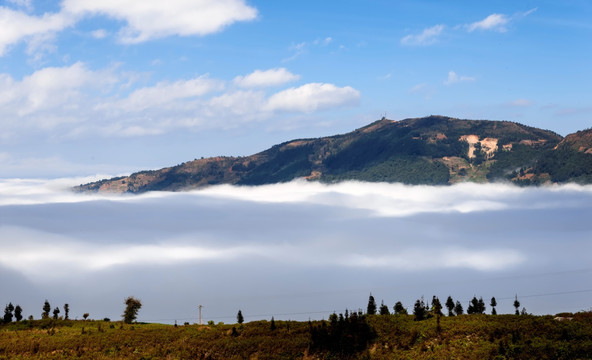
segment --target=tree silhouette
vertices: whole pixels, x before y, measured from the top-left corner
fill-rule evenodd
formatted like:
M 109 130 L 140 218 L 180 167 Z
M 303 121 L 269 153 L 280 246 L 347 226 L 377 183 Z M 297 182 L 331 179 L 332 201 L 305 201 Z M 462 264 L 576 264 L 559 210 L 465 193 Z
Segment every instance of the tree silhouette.
M 406 315 L 408 314 L 407 310 L 400 301 L 396 301 L 398 302 L 394 305 L 394 313 L 398 315 Z
M 53 319 L 57 319 L 56 320 L 58 319 L 58 315 L 60 312 L 60 311 L 59 307 L 56 307 L 53 311 Z
M 438 297 L 434 296 L 433 295 L 432 302 L 432 310 L 435 315 L 442 315 L 441 309 L 442 311 L 442 306 L 440 301 Z
M 84 313 L 83 316 L 84 320 L 85 320 L 89 317 L 89 313 Z
M 367 314 L 370 315 L 375 315 L 377 310 L 377 306 L 374 297 L 370 294 L 367 307 Z
M 515 315 L 520 315 L 519 309 L 520 305 L 520 303 L 517 298 L 517 294 L 516 293 L 514 304 L 513 302 L 513 306 L 517 309 L 515 311 Z
M 271 319 L 270 330 L 272 331 L 276 330 L 276 326 L 273 315 Z
M 497 315 L 497 313 L 495 307 L 496 305 L 497 307 L 497 302 L 495 298 L 496 297 L 492 297 L 490 303 L 491 308 L 492 306 L 492 315 Z
M 12 322 L 13 316 L 14 307 L 12 303 L 8 303 L 10 304 L 6 305 L 3 319 L 4 323 L 8 323 Z
M 15 309 L 14 310 L 14 315 L 17 322 L 18 322 L 23 319 L 22 313 L 22 309 L 20 305 L 16 305 Z
M 384 301 L 381 302 L 380 311 L 380 315 L 390 315 L 390 312 L 388 306 L 384 304 Z
M 448 296 L 447 300 L 445 304 L 448 310 L 448 316 L 454 316 L 453 309 L 454 311 L 455 304 L 451 296 Z
M 478 304 L 477 309 L 476 309 L 478 314 L 484 314 L 486 310 L 485 303 L 481 296 L 478 301 Z
M 137 315 L 142 305 L 140 300 L 130 296 L 125 301 L 126 307 L 124 311 L 123 318 L 124 322 L 128 324 L 132 323 L 137 317 Z
M 244 322 L 244 318 L 242 314 L 242 310 L 241 312 L 240 308 L 237 314 L 237 320 L 238 324 L 242 324 Z
M 65 303 L 63 309 L 64 307 L 64 319 L 67 320 L 69 319 L 69 304 Z
M 461 303 L 458 301 L 457 300 L 455 306 L 454 311 L 457 316 L 463 314 L 464 310 Z
M 420 321 L 425 319 L 426 315 L 426 306 L 424 301 L 422 296 L 422 298 L 417 300 L 414 306 L 414 310 L 413 313 L 415 317 L 414 320 L 416 321 Z
M 51 311 L 51 307 L 50 304 L 46 298 L 44 305 L 42 309 L 43 309 L 42 318 L 45 319 L 49 318 L 49 312 Z

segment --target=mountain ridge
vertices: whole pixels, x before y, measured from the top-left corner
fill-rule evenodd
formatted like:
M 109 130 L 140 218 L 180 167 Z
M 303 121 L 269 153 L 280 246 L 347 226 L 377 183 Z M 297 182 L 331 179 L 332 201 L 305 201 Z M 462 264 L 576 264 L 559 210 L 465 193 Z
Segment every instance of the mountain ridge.
M 346 180 L 398 182 L 412 184 L 443 185 L 466 181 L 487 182 L 503 180 L 522 185 L 534 185 L 569 182 L 592 183 L 592 130 L 588 129 L 563 137 L 553 132 L 508 121 L 470 120 L 434 115 L 428 117 L 412 118 L 396 121 L 384 118 L 347 133 L 317 138 L 306 138 L 289 140 L 252 155 L 239 157 L 221 156 L 192 160 L 178 165 L 157 170 L 140 171 L 127 176 L 103 180 L 74 187 L 75 192 L 100 191 L 123 193 L 139 193 L 147 191 L 184 191 L 217 184 L 258 185 L 290 181 L 297 178 L 330 182 Z

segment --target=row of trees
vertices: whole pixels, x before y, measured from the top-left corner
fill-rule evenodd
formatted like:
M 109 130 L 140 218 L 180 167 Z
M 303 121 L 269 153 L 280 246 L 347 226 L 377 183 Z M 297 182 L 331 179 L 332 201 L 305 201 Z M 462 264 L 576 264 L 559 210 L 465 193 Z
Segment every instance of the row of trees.
M 417 321 L 422 320 L 435 315 L 443 315 L 441 311 L 443 307 L 438 297 L 433 296 L 431 305 L 422 298 L 417 300 L 414 305 L 413 313 Z M 375 299 L 370 293 L 366 313 L 369 315 L 375 315 L 378 313 L 381 315 L 390 315 L 389 307 L 382 302 L 378 311 Z M 466 314 L 485 314 L 486 310 L 486 304 L 481 296 L 478 300 L 475 295 L 468 305 Z M 456 316 L 464 314 L 464 309 L 459 300 L 455 302 L 451 296 L 448 296 L 445 305 L 448 311 L 448 316 Z M 400 301 L 393 306 L 394 314 L 399 315 L 408 315 L 407 311 Z M 515 308 L 515 315 L 527 315 L 525 307 L 520 311 L 520 303 L 516 295 L 513 305 Z M 497 315 L 496 307 L 498 302 L 493 296 L 490 301 L 491 311 L 491 315 Z
M 131 323 L 136 320 L 138 312 L 142 305 L 140 300 L 130 296 L 125 299 L 126 307 L 122 316 L 125 323 Z M 3 319 L 3 323 L 9 323 L 13 321 L 13 317 L 18 322 L 23 319 L 22 311 L 23 311 L 20 305 L 15 306 L 10 302 L 5 308 Z M 49 319 L 50 317 L 51 306 L 48 300 L 46 299 L 42 308 L 43 311 L 41 315 L 41 319 Z M 63 307 L 64 315 L 63 320 L 69 320 L 69 316 L 70 308 L 67 302 Z M 54 320 L 59 319 L 60 309 L 59 307 L 55 307 L 52 312 Z M 86 320 L 90 313 L 84 313 L 82 317 Z M 32 314 L 28 319 L 33 320 Z
M 48 319 L 50 316 L 51 306 L 48 300 L 46 299 L 43 306 L 42 319 Z M 69 320 L 69 313 L 70 309 L 68 303 L 67 303 L 63 305 L 64 315 L 63 319 L 65 320 Z M 53 319 L 58 319 L 59 317 L 60 311 L 59 307 L 55 307 L 53 310 Z

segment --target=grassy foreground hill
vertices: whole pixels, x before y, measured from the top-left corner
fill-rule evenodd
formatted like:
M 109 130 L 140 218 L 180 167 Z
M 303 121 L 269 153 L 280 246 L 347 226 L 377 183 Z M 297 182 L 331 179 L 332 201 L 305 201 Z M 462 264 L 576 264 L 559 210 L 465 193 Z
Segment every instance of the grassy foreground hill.
M 244 157 L 217 157 L 195 160 L 164 169 L 138 172 L 127 176 L 103 180 L 75 187 L 76 191 L 97 191 L 137 193 L 156 190 L 179 191 L 217 184 L 256 185 L 285 182 L 298 178 L 328 182 L 347 180 L 394 182 L 413 184 L 441 185 L 467 181 L 482 182 L 509 181 L 522 185 L 571 182 L 592 183 L 592 130 L 582 131 L 563 138 L 558 134 L 508 121 L 462 120 L 441 116 L 430 116 L 396 121 L 383 119 L 346 134 L 317 138 L 288 141 L 256 154 Z
M 295 322 L 275 321 L 276 329 L 272 330 L 268 321 L 251 322 L 242 325 L 180 326 L 157 324 L 123 324 L 119 322 L 89 321 L 34 320 L 0 326 L 0 359 L 246 359 L 548 359 L 592 359 L 592 314 L 579 312 L 570 319 L 558 320 L 551 316 L 513 315 L 465 315 L 441 318 L 438 330 L 435 318 L 416 322 L 411 315 L 382 315 L 364 316 L 367 337 L 361 337 L 359 327 L 354 331 L 346 332 L 344 322 Z M 324 328 L 326 333 L 338 336 L 319 338 L 318 330 Z

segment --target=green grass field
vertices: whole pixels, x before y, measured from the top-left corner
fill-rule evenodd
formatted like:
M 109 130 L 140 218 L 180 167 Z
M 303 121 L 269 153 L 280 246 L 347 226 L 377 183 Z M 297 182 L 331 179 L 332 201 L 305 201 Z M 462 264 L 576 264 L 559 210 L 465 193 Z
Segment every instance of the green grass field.
M 43 320 L 23 321 L 0 326 L 0 359 L 256 359 L 507 359 L 592 359 L 592 313 L 579 313 L 571 320 L 557 321 L 552 316 L 510 315 L 465 315 L 454 317 L 442 317 L 438 330 L 435 317 L 424 321 L 414 321 L 413 316 L 399 315 L 377 315 L 364 317 L 373 338 L 355 352 L 344 352 L 340 344 L 330 350 L 312 344 L 311 328 L 331 327 L 330 323 L 314 322 L 276 321 L 277 329 L 271 330 L 269 321 L 257 321 L 241 325 L 187 326 L 175 326 L 159 324 L 124 324 L 120 322 Z M 345 333 L 339 340 L 345 344 L 356 341 L 356 334 Z

